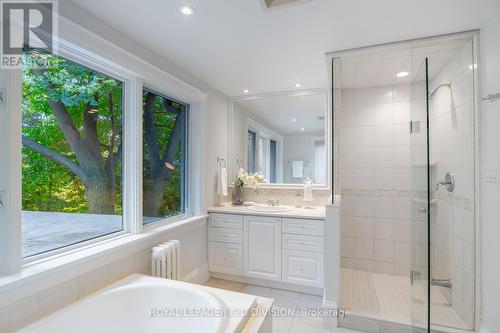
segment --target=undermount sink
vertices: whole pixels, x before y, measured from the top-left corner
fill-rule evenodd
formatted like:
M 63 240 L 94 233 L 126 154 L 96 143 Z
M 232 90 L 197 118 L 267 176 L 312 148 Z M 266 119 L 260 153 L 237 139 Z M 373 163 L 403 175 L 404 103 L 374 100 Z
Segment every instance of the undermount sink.
M 277 206 L 259 205 L 252 205 L 254 206 L 249 206 L 248 209 L 259 212 L 286 212 L 291 210 L 291 207 L 287 206 Z

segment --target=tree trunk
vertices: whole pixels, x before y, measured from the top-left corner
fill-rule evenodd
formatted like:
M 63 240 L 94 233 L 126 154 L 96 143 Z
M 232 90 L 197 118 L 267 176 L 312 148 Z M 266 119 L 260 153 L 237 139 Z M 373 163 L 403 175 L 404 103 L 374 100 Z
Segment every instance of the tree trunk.
M 151 179 L 148 183 L 144 183 L 143 202 L 143 215 L 149 217 L 158 217 L 163 216 L 159 213 L 161 213 L 161 207 L 165 193 L 165 190 L 168 184 L 168 175 L 166 178 L 162 179 L 155 178 Z
M 89 207 L 90 213 L 99 214 L 115 215 L 115 190 L 112 182 L 109 180 L 104 171 L 90 177 L 91 179 L 85 185 L 85 192 Z

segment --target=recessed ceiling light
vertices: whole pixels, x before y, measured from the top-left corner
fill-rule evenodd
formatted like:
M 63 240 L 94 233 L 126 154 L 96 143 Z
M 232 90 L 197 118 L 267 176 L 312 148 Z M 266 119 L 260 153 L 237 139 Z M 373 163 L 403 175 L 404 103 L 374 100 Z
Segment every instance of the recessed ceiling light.
M 299 130 L 304 131 L 305 131 L 305 128 L 302 128 Z
M 472 63 L 469 67 L 469 70 L 476 69 L 477 69 L 477 64 L 472 65 Z
M 195 12 L 195 11 L 194 7 L 188 5 L 184 5 L 179 8 L 179 11 L 184 15 L 189 16 L 194 14 Z
M 400 72 L 395 75 L 399 78 L 402 78 L 408 76 L 409 74 L 410 73 L 406 72 L 402 71 L 404 72 Z
M 300 88 L 302 85 L 300 83 L 296 83 L 295 86 L 296 88 Z
M 243 93 L 247 94 L 245 93 L 249 93 L 249 90 L 248 89 L 244 89 L 243 92 Z
M 296 122 L 296 118 L 292 118 L 292 122 Z

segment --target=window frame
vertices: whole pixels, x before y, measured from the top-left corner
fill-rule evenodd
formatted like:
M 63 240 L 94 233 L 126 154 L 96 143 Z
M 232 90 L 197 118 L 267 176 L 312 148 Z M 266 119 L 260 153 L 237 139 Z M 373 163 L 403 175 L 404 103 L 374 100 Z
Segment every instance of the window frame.
M 5 154 L 9 165 L 5 167 L 0 166 L 0 172 L 10 176 L 9 183 L 0 181 L 0 195 L 5 205 L 0 205 L 0 260 L 0 276 L 12 274 L 21 271 L 24 267 L 58 258 L 62 255 L 74 253 L 128 236 L 147 233 L 173 223 L 189 219 L 200 214 L 204 206 L 200 196 L 194 205 L 192 196 L 193 190 L 199 190 L 204 188 L 202 184 L 192 185 L 192 181 L 201 182 L 202 176 L 193 177 L 193 171 L 202 167 L 195 168 L 190 158 L 192 127 L 198 129 L 202 123 L 198 122 L 194 125 L 190 122 L 191 104 L 195 103 L 197 111 L 204 111 L 205 102 L 205 94 L 180 80 L 112 44 L 100 39 L 106 48 L 117 53 L 112 55 L 115 59 L 113 61 L 59 38 L 57 51 L 53 54 L 123 82 L 123 162 L 122 171 L 123 183 L 122 204 L 123 208 L 122 221 L 122 230 L 28 257 L 22 259 L 21 190 L 22 185 L 21 170 L 22 155 L 21 132 L 21 116 L 19 111 L 22 101 L 21 91 L 22 77 L 21 70 L 0 70 L 3 78 L 0 82 L 0 89 L 3 85 L 8 97 L 6 106 L 0 104 L 0 111 L 7 121 L 3 124 L 9 130 L 0 136 L 7 146 L 0 146 L 0 153 Z M 185 175 L 184 187 L 185 213 L 162 219 L 148 225 L 142 225 L 142 95 L 143 89 L 152 90 L 186 105 L 186 159 L 184 163 Z M 172 93 L 159 88 L 161 85 L 172 89 Z M 82 37 L 96 38 L 83 31 Z M 126 65 L 135 64 L 135 72 Z M 186 96 L 187 102 L 180 102 L 182 95 Z M 200 134 L 195 136 L 196 142 L 201 141 Z M 144 73 L 139 74 L 137 68 L 144 69 Z M 147 76 L 149 84 L 143 82 Z M 196 163 L 202 162 L 198 157 Z M 181 98 L 174 97 L 181 94 Z

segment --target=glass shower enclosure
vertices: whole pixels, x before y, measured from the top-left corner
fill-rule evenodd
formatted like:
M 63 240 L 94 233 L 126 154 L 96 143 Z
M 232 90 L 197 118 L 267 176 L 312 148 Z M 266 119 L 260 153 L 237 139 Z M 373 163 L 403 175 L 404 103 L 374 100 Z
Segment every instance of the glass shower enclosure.
M 411 319 L 413 332 L 445 332 L 449 329 L 473 330 L 475 319 L 475 131 L 475 95 L 474 90 L 476 66 L 473 37 L 432 42 L 412 48 L 413 79 L 410 88 L 410 132 L 412 171 L 412 197 L 411 264 L 410 276 L 411 290 Z M 428 51 L 433 49 L 441 50 L 434 53 Z

